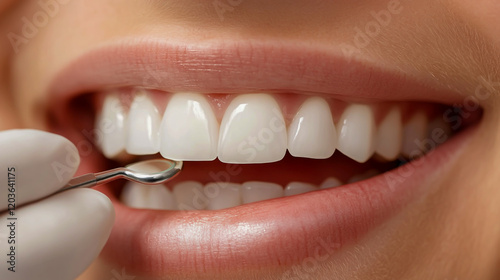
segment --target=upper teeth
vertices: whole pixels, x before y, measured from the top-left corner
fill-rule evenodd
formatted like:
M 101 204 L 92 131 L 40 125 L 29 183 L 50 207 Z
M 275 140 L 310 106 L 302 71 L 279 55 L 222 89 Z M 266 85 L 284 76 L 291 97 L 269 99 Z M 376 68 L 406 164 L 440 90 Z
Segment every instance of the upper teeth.
M 101 131 L 103 136 L 99 140 L 99 145 L 104 155 L 109 158 L 115 157 L 125 150 L 126 142 L 126 128 L 125 124 L 126 118 L 126 114 L 117 95 L 115 94 L 111 94 L 106 97 L 103 105 L 103 109 L 100 114 L 96 119 L 97 121 L 96 126 Z
M 293 119 L 288 130 L 288 149 L 291 155 L 298 157 L 306 157 L 319 159 L 328 158 L 334 153 L 337 145 L 337 134 L 329 105 L 324 99 L 318 97 L 314 97 L 305 101 Z
M 311 97 L 305 101 L 287 127 L 280 106 L 270 94 L 246 94 L 235 97 L 224 113 L 220 126 L 212 107 L 204 95 L 193 93 L 179 93 L 173 95 L 162 117 L 150 97 L 144 91 L 136 95 L 127 114 L 117 95 L 111 94 L 106 96 L 96 122 L 96 127 L 101 133 L 99 145 L 104 155 L 110 158 L 116 157 L 125 151 L 136 155 L 161 153 L 163 157 L 180 160 L 212 160 L 218 157 L 222 162 L 233 163 L 259 163 L 279 161 L 284 157 L 287 149 L 293 156 L 311 158 L 328 158 L 337 150 L 359 162 L 365 162 L 375 153 L 388 160 L 394 160 L 401 152 L 408 157 L 415 148 L 414 139 L 422 140 L 426 135 L 427 118 L 424 112 L 416 112 L 403 127 L 400 108 L 390 109 L 377 126 L 373 107 L 368 105 L 351 104 L 346 107 L 335 125 L 329 103 L 325 99 L 318 97 Z
M 131 106 L 128 119 L 128 129 L 126 145 L 126 151 L 130 154 L 154 154 L 159 151 L 160 143 L 159 130 L 161 118 L 155 106 L 148 96 L 144 94 L 138 94 L 135 98 Z M 103 111 L 107 111 L 105 107 Z
M 391 109 L 379 125 L 377 133 L 376 140 L 375 152 L 379 155 L 388 160 L 392 160 L 396 159 L 399 154 L 401 150 L 402 142 L 402 133 L 403 135 L 402 126 L 401 113 L 399 108 L 395 107 L 396 108 Z
M 365 162 L 373 155 L 375 148 L 375 135 L 376 130 L 375 119 L 373 111 L 369 106 L 365 105 L 353 104 L 346 108 L 339 123 L 339 134 L 338 149 L 344 154 L 359 162 Z
M 279 161 L 285 156 L 287 146 L 285 122 L 279 106 L 275 100 L 270 95 L 264 94 L 248 94 L 236 97 L 231 103 L 227 109 L 222 120 L 219 138 L 218 157 L 222 162 L 231 163 L 261 163 Z
M 420 153 L 419 149 L 418 144 L 422 141 L 427 137 L 427 124 L 428 126 L 427 116 L 422 112 L 416 112 L 406 124 L 404 130 L 404 136 L 402 148 L 402 155 L 413 158 L 415 157 L 415 153 Z
M 183 94 L 174 94 L 167 106 L 164 114 L 161 126 L 161 140 L 160 151 L 162 156 L 166 158 L 189 160 L 214 160 L 217 156 L 219 125 L 208 101 L 201 94 L 183 93 Z

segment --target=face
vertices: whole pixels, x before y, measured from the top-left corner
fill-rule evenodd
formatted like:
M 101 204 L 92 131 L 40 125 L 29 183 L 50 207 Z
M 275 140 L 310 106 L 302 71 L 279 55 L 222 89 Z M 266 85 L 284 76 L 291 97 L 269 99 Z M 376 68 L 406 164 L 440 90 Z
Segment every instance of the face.
M 28 0 L 1 2 L 0 31 L 3 45 L 0 51 L 0 130 L 21 126 L 56 132 L 72 140 L 79 149 L 82 161 L 79 173 L 95 172 L 148 158 L 170 158 L 184 161 L 184 170 L 171 181 L 157 187 L 118 182 L 98 188 L 112 199 L 116 212 L 115 226 L 101 256 L 79 279 L 243 279 L 497 279 L 500 275 L 499 172 L 500 147 L 498 131 L 500 98 L 500 5 L 496 0 L 416 1 L 392 0 L 357 1 L 237 1 Z

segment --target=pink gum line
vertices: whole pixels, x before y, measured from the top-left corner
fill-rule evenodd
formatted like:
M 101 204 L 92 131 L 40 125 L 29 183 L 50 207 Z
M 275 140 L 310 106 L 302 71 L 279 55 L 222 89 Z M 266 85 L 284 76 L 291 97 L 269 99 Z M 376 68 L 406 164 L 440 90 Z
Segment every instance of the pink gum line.
M 369 105 L 374 109 L 376 124 L 380 123 L 385 115 L 388 113 L 391 108 L 398 106 L 401 110 L 403 122 L 407 121 L 416 111 L 422 111 L 427 114 L 429 120 L 444 111 L 445 106 L 436 103 L 414 102 L 371 102 L 363 104 Z M 318 95 L 312 95 L 288 93 L 266 93 L 273 96 L 281 108 L 286 124 L 289 125 L 302 104 L 306 99 Z M 240 94 L 214 93 L 209 93 L 205 95 L 214 112 L 216 117 L 220 123 L 227 108 L 233 99 Z M 118 93 L 122 104 L 127 111 L 130 106 L 136 93 L 138 93 L 138 89 L 130 88 L 123 88 L 104 92 L 94 95 L 94 102 L 95 108 L 99 111 L 107 94 Z M 153 101 L 160 113 L 163 114 L 168 103 L 173 93 L 146 89 L 147 93 Z M 344 101 L 323 95 L 322 97 L 329 103 L 334 122 L 337 123 L 346 107 L 350 104 Z

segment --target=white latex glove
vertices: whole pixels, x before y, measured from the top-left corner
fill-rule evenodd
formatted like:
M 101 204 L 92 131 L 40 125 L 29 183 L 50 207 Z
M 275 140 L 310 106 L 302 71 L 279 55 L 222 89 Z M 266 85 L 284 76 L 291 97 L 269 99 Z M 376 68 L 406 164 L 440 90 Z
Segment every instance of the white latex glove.
M 109 236 L 114 220 L 114 209 L 109 199 L 101 193 L 90 189 L 77 189 L 68 191 L 36 201 L 53 193 L 65 185 L 73 176 L 80 162 L 76 147 L 66 139 L 57 135 L 35 130 L 10 130 L 0 132 L 0 279 L 5 280 L 15 279 L 32 280 L 73 280 L 84 271 L 100 253 Z M 13 186 L 15 190 L 16 210 L 9 211 L 9 194 L 12 202 Z

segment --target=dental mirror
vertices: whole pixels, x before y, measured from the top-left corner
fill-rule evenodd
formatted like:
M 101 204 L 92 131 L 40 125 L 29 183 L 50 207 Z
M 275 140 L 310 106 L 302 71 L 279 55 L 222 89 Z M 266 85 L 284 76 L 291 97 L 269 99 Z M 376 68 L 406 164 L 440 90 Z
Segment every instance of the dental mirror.
M 143 184 L 154 185 L 163 183 L 175 177 L 182 169 L 183 165 L 183 161 L 178 161 L 166 159 L 152 159 L 138 162 L 119 168 L 109 170 L 97 173 L 86 174 L 72 179 L 65 187 L 58 191 L 57 193 L 76 188 L 87 188 L 106 183 L 121 178 Z

